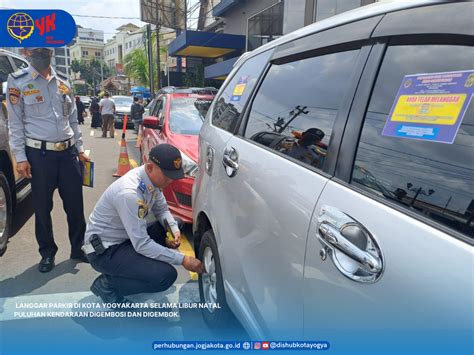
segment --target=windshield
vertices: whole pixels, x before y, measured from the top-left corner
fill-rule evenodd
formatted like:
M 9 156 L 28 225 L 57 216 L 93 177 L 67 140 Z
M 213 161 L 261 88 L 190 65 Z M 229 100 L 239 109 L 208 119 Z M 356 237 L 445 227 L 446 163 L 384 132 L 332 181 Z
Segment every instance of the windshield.
M 133 98 L 131 97 L 112 97 L 113 101 L 114 101 L 116 106 L 131 106 L 133 102 Z
M 189 135 L 198 135 L 208 110 L 213 99 L 203 98 L 178 98 L 171 101 L 170 118 L 170 128 L 173 133 Z

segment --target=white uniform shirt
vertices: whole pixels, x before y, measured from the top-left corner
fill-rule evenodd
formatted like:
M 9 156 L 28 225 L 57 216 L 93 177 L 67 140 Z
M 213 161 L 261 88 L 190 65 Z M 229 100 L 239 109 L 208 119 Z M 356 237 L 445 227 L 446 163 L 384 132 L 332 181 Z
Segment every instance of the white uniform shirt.
M 152 184 L 145 171 L 145 167 L 141 166 L 132 170 L 109 186 L 98 201 L 89 219 L 85 235 L 85 244 L 89 243 L 89 239 L 93 234 L 97 234 L 103 242 L 118 244 L 122 243 L 129 239 L 138 253 L 150 258 L 177 265 L 182 264 L 184 255 L 172 249 L 167 248 L 157 243 L 148 236 L 147 229 L 147 215 L 150 210 L 163 226 L 164 220 L 168 221 L 173 232 L 176 233 L 179 229 L 176 222 L 169 211 L 167 203 L 162 192 Z
M 81 130 L 78 125 L 76 106 L 70 85 L 65 78 L 60 77 L 55 71 L 51 69 L 51 77 L 47 79 L 40 75 L 34 67 L 30 66 L 9 76 L 7 87 L 7 104 L 9 120 L 10 145 L 15 155 L 17 162 L 26 161 L 25 144 L 26 137 L 51 142 L 58 142 L 67 140 L 74 137 L 76 141 L 76 146 L 79 152 L 84 152 Z

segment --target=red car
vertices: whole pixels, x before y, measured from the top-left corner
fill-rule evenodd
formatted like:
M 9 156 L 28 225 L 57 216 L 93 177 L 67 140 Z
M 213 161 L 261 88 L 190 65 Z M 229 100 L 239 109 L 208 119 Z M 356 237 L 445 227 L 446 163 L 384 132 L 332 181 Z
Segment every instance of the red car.
M 145 114 L 141 135 L 142 139 L 140 149 L 142 162 L 146 163 L 149 152 L 153 146 L 163 143 L 169 143 L 178 148 L 181 152 L 185 174 L 186 178 L 172 182 L 163 192 L 167 200 L 170 210 L 174 216 L 181 218 L 186 223 L 192 223 L 192 209 L 191 202 L 192 186 L 198 170 L 197 164 L 198 156 L 198 135 L 210 105 L 217 91 L 213 88 L 190 88 L 186 89 L 180 88 L 168 87 L 160 90 L 157 97 L 148 105 Z

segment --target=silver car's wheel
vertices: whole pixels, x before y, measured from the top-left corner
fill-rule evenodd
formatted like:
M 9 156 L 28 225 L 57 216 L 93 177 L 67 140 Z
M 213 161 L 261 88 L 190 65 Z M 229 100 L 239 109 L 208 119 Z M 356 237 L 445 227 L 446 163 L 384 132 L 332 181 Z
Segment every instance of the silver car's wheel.
M 219 308 L 211 306 L 202 310 L 203 317 L 207 325 L 212 329 L 220 331 L 228 326 L 231 318 L 231 312 L 226 301 L 222 272 L 218 250 L 214 234 L 212 230 L 208 230 L 203 235 L 199 247 L 199 258 L 203 263 L 207 272 L 199 276 L 199 289 L 201 302 L 219 306 Z
M 205 247 L 203 257 L 204 258 L 203 262 L 207 273 L 203 274 L 202 277 L 204 298 L 207 303 L 217 303 L 217 278 L 215 268 L 214 258 L 213 253 L 210 247 Z M 208 309 L 211 313 L 215 311 L 215 309 Z
M 8 183 L 8 181 L 3 173 L 4 172 L 0 172 L 0 257 L 5 252 L 8 239 L 10 232 L 11 218 L 12 218 L 10 189 Z

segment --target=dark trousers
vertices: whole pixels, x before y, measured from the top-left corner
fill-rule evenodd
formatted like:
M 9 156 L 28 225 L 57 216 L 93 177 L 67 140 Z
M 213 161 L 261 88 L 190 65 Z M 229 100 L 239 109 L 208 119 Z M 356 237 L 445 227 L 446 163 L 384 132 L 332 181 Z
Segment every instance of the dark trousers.
M 67 216 L 69 238 L 71 246 L 71 253 L 80 253 L 86 226 L 84 216 L 82 186 L 82 169 L 78 157 L 78 150 L 74 146 L 62 152 L 50 151 L 26 147 L 26 155 L 32 169 L 32 193 L 35 216 L 35 232 L 37 241 L 39 245 L 39 251 L 42 257 L 53 257 L 59 249 L 54 241 L 51 214 L 53 207 L 53 193 L 57 187 Z
M 177 278 L 177 271 L 171 264 L 146 257 L 136 252 L 129 240 L 124 243 L 107 248 L 103 254 L 99 255 L 92 253 L 88 255 L 91 266 L 96 270 L 106 275 L 108 281 L 112 288 L 118 293 L 123 296 L 141 293 L 151 293 L 164 291 L 174 284 Z M 156 242 L 165 246 L 165 230 L 158 221 L 147 229 L 149 236 Z

